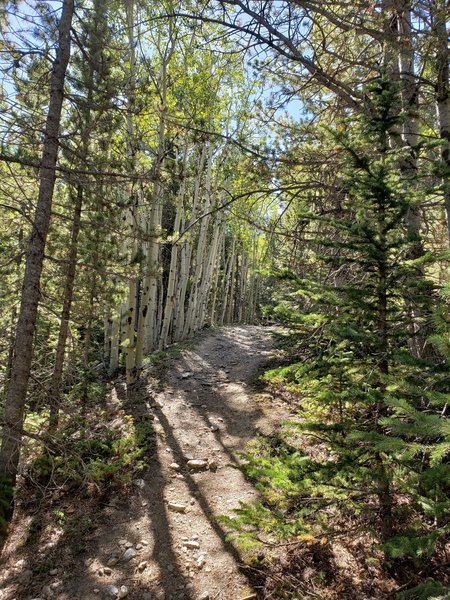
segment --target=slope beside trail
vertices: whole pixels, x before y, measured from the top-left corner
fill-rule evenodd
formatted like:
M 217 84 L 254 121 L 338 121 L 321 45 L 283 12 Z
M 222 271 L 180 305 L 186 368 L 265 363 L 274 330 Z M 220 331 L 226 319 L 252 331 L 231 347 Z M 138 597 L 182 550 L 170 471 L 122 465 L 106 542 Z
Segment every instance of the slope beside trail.
M 229 513 L 241 503 L 257 499 L 257 491 L 234 466 L 240 462 L 238 454 L 258 431 L 272 431 L 285 415 L 253 387 L 256 374 L 270 358 L 272 334 L 269 328 L 255 326 L 234 326 L 207 332 L 177 359 L 172 359 L 164 369 L 158 392 L 150 380 L 132 392 L 120 381 L 114 388 L 110 403 L 121 401 L 135 422 L 150 422 L 153 426 L 152 449 L 149 453 L 147 468 L 141 478 L 135 480 L 128 496 L 106 504 L 97 517 L 95 530 L 86 532 L 82 552 L 61 541 L 47 542 L 45 561 L 53 560 L 53 569 L 36 569 L 40 553 L 26 558 L 16 543 L 14 552 L 6 546 L 4 560 L 8 574 L 7 578 L 0 576 L 1 600 L 28 599 L 93 600 L 99 598 L 129 598 L 133 600 L 238 600 L 257 597 L 240 567 L 242 559 L 237 548 L 226 540 L 226 530 L 215 517 Z M 34 574 L 18 583 L 23 573 L 31 570 Z

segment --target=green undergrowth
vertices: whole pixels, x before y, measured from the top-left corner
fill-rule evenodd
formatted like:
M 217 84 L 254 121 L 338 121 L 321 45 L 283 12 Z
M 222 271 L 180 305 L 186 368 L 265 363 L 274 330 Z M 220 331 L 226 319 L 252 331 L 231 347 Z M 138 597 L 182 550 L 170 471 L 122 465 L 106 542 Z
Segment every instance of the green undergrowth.
M 304 207 L 299 214 L 324 230 L 313 273 L 295 273 L 279 268 L 280 291 L 272 313 L 292 328 L 293 334 L 282 342 L 279 364 L 264 375 L 265 383 L 299 411 L 273 437 L 256 439 L 245 454 L 242 469 L 260 490 L 259 503 L 242 505 L 227 523 L 247 547 L 253 544 L 326 544 L 329 550 L 330 577 L 336 584 L 340 571 L 333 557 L 337 540 L 350 549 L 364 537 L 365 543 L 353 557 L 353 570 L 361 569 L 358 586 L 366 597 L 374 592 L 364 589 L 364 581 L 372 577 L 362 560 L 377 560 L 378 577 L 411 597 L 432 598 L 435 590 L 450 588 L 447 568 L 450 533 L 450 422 L 447 415 L 450 402 L 450 287 L 438 288 L 431 276 L 436 259 L 431 252 L 423 252 L 405 225 L 404 217 L 418 201 L 417 189 L 399 168 L 400 157 L 389 143 L 390 128 L 400 126 L 402 117 L 395 112 L 398 90 L 388 78 L 382 77 L 367 87 L 369 114 L 343 121 L 341 131 L 329 131 L 330 139 L 341 148 L 340 181 L 345 190 L 338 219 Z
M 64 491 L 78 491 L 89 494 L 102 494 L 111 487 L 119 487 L 129 484 L 134 476 L 145 467 L 145 455 L 151 445 L 153 430 L 150 420 L 135 419 L 125 411 L 119 400 L 113 403 L 107 402 L 102 406 L 90 406 L 85 415 L 67 420 L 56 434 L 49 436 L 43 450 L 37 453 L 37 449 L 30 451 L 30 459 L 25 473 L 28 483 L 42 490 L 57 489 Z
M 156 366 L 161 364 L 166 360 L 179 358 L 181 355 L 182 349 L 180 345 L 176 344 L 165 350 L 158 351 L 144 357 L 143 364 L 143 369 L 147 368 L 151 366 Z

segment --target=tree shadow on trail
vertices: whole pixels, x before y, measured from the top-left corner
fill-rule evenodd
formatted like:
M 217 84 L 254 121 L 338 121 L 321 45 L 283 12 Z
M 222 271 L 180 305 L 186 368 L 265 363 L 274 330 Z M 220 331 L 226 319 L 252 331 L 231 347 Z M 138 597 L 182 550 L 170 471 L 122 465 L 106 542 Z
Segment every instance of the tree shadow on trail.
M 240 463 L 235 453 L 258 429 L 258 423 L 263 416 L 262 410 L 254 402 L 241 400 L 236 406 L 235 389 L 241 394 L 253 371 L 257 372 L 261 359 L 254 357 L 254 340 L 244 335 L 231 339 L 222 333 L 209 334 L 200 346 L 204 350 L 187 352 L 177 362 L 171 361 L 165 371 L 169 378 L 163 374 L 164 392 L 155 392 L 143 382 L 131 387 L 123 401 L 126 412 L 132 416 L 135 428 L 152 429 L 149 439 L 147 468 L 143 478 L 145 483 L 140 495 L 148 504 L 148 517 L 151 522 L 155 540 L 152 558 L 159 564 L 161 586 L 168 596 L 178 600 L 190 598 L 191 589 L 189 575 L 183 563 L 187 558 L 180 553 L 181 540 L 180 533 L 173 535 L 172 523 L 179 517 L 167 513 L 171 486 L 175 485 L 181 499 L 190 498 L 195 499 L 195 506 L 188 508 L 188 517 L 177 526 L 188 535 L 193 526 L 185 523 L 188 518 L 196 519 L 194 528 L 206 525 L 209 537 L 216 538 L 214 551 L 228 555 L 250 585 L 256 587 L 259 576 L 245 565 L 240 551 L 228 538 L 227 532 L 217 519 L 218 515 L 227 512 L 227 489 L 218 492 L 214 486 L 219 482 L 227 487 L 227 471 L 221 470 L 206 482 L 209 472 L 191 471 L 187 466 L 188 458 L 203 457 L 207 446 L 216 450 L 227 462 L 236 466 Z M 231 501 L 245 500 L 245 491 L 241 488 L 244 477 L 240 474 L 240 488 L 232 490 Z M 180 466 L 176 474 L 168 470 L 168 457 Z M 222 493 L 223 503 L 219 508 L 214 502 L 213 493 Z M 211 595 L 215 598 L 227 598 L 218 589 Z M 158 430 L 159 445 L 152 426 L 156 421 Z M 192 372 L 192 377 L 183 376 L 184 371 Z M 247 366 L 248 355 L 252 355 L 251 365 Z M 193 438 L 199 444 L 193 445 Z
M 189 583 L 180 569 L 175 551 L 174 542 L 170 527 L 164 493 L 168 483 L 162 473 L 163 469 L 159 459 L 155 432 L 153 426 L 153 415 L 147 409 L 148 405 L 146 401 L 152 399 L 146 395 L 145 385 L 141 383 L 136 385 L 127 393 L 125 389 L 117 394 L 122 401 L 124 409 L 132 416 L 135 428 L 146 434 L 145 447 L 148 458 L 140 497 L 145 498 L 149 507 L 148 514 L 153 532 L 154 542 L 151 558 L 159 565 L 158 587 L 165 593 L 165 598 L 171 598 L 173 593 L 177 592 L 176 600 L 190 600 L 191 596 L 186 587 Z
M 187 496 L 195 498 L 195 506 L 190 507 L 186 518 L 196 518 L 208 529 L 210 546 L 204 549 L 216 562 L 210 564 L 217 569 L 220 560 L 237 565 L 247 581 L 257 589 L 256 580 L 244 565 L 239 551 L 227 538 L 227 533 L 215 517 L 226 510 L 228 472 L 220 470 L 205 484 L 206 472 L 191 472 L 186 465 L 188 455 L 204 453 L 206 435 L 210 452 L 214 445 L 228 463 L 238 463 L 235 453 L 256 430 L 263 411 L 251 402 L 234 403 L 235 397 L 243 380 L 249 379 L 245 360 L 254 350 L 254 344 L 246 341 L 245 336 L 234 340 L 214 333 L 202 341 L 203 354 L 190 351 L 181 359 L 170 363 L 170 387 L 161 395 L 165 401 L 156 404 L 153 389 L 144 381 L 129 388 L 122 382 L 116 383 L 115 390 L 121 409 L 131 418 L 135 430 L 145 451 L 145 472 L 131 487 L 113 491 L 113 497 L 83 499 L 71 494 L 53 502 L 50 498 L 37 509 L 35 524 L 23 530 L 20 549 L 8 548 L 8 572 L 1 578 L 2 600 L 24 600 L 45 596 L 43 588 L 61 581 L 60 587 L 55 587 L 54 597 L 60 600 L 93 600 L 106 597 L 107 586 L 127 586 L 129 600 L 141 600 L 148 594 L 155 600 L 192 600 L 195 596 L 193 583 L 185 563 L 187 555 L 183 555 L 179 527 L 184 526 L 186 535 L 190 535 L 197 522 L 187 525 L 180 516 L 179 525 L 173 526 L 179 517 L 169 512 L 168 503 L 173 485 L 183 486 Z M 111 571 L 103 572 L 114 553 L 120 554 L 120 539 L 129 541 L 135 547 L 147 540 L 134 559 L 111 566 Z M 179 479 L 168 468 L 168 456 L 180 464 Z M 215 589 L 210 598 L 231 598 L 229 590 Z M 188 447 L 185 442 L 187 432 L 192 440 L 197 435 L 202 444 Z M 27 570 L 33 572 L 27 582 L 19 582 L 19 575 Z M 181 373 L 188 369 L 194 373 L 192 378 L 182 379 Z M 65 513 L 61 518 L 66 521 L 59 526 L 55 510 Z M 221 364 L 235 363 L 227 374 Z M 225 501 L 217 502 L 213 496 L 221 492 Z M 180 413 L 174 427 L 175 403 Z M 245 500 L 243 489 L 233 498 Z M 169 399 L 170 391 L 177 396 L 177 403 Z M 144 560 L 148 564 L 142 572 L 138 569 Z M 159 432 L 155 431 L 154 422 L 159 423 Z M 21 514 L 31 516 L 31 508 Z M 197 570 L 193 575 L 198 578 L 202 575 Z M 220 428 L 214 429 L 220 418 Z M 230 583 L 232 575 L 224 578 Z M 20 562 L 20 569 L 13 565 Z

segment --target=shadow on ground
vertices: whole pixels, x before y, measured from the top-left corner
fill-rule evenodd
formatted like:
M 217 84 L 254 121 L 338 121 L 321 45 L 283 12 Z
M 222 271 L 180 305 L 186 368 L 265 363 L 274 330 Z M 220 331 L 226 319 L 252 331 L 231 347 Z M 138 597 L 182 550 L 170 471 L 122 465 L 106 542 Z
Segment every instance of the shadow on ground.
M 187 538 L 200 521 L 211 542 L 221 548 L 211 548 L 217 560 L 230 561 L 241 574 L 240 586 L 245 577 L 250 587 L 255 580 L 251 571 L 245 567 L 238 549 L 227 540 L 226 532 L 216 519 L 217 515 L 227 511 L 228 505 L 218 503 L 211 491 L 218 483 L 226 489 L 225 470 L 193 472 L 185 465 L 189 457 L 202 457 L 207 451 L 223 458 L 221 468 L 227 463 L 238 464 L 236 453 L 255 432 L 264 416 L 260 408 L 247 400 L 245 390 L 262 359 L 255 355 L 255 340 L 242 328 L 237 328 L 232 337 L 222 330 L 209 334 L 200 346 L 201 352 L 192 350 L 176 363 L 170 362 L 166 371 L 164 391 L 155 393 L 155 389 L 144 382 L 129 389 L 120 381 L 116 386 L 117 397 L 135 425 L 146 431 L 146 470 L 132 487 L 91 498 L 65 497 L 46 500 L 32 512 L 21 511 L 22 522 L 15 523 L 17 542 L 4 550 L 5 576 L 1 578 L 0 596 L 2 600 L 42 598 L 65 600 L 88 600 L 107 597 L 107 592 L 125 585 L 129 599 L 193 600 L 199 596 L 199 586 L 211 585 L 211 578 L 203 571 L 186 566 L 188 557 L 181 551 L 180 528 L 185 526 Z M 180 514 L 178 526 L 167 506 L 171 490 L 179 491 L 180 486 L 195 505 L 185 518 Z M 229 594 L 235 575 L 226 573 L 221 581 L 215 582 L 211 598 L 233 598 Z M 128 562 L 119 559 L 127 548 L 119 544 L 123 540 L 136 549 L 137 555 Z M 181 466 L 175 474 L 168 469 L 169 458 Z M 242 496 L 234 492 L 233 503 L 246 499 L 247 490 Z M 64 513 L 65 524 L 58 523 L 58 511 Z

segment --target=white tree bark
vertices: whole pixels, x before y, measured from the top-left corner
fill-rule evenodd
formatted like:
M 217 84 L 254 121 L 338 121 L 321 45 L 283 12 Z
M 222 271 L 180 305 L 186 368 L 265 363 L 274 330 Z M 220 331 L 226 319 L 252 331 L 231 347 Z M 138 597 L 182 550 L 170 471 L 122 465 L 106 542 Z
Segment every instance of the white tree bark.
M 175 242 L 172 246 L 170 266 L 169 271 L 165 306 L 164 311 L 163 323 L 160 336 L 159 349 L 165 348 L 171 341 L 169 333 L 172 322 L 173 311 L 175 302 L 175 289 L 178 261 L 179 242 Z M 184 147 L 182 162 L 182 167 L 183 179 L 181 184 L 177 203 L 173 234 L 174 241 L 180 235 L 180 228 L 184 206 L 184 200 L 186 188 L 186 180 L 185 176 L 188 146 L 186 141 Z

